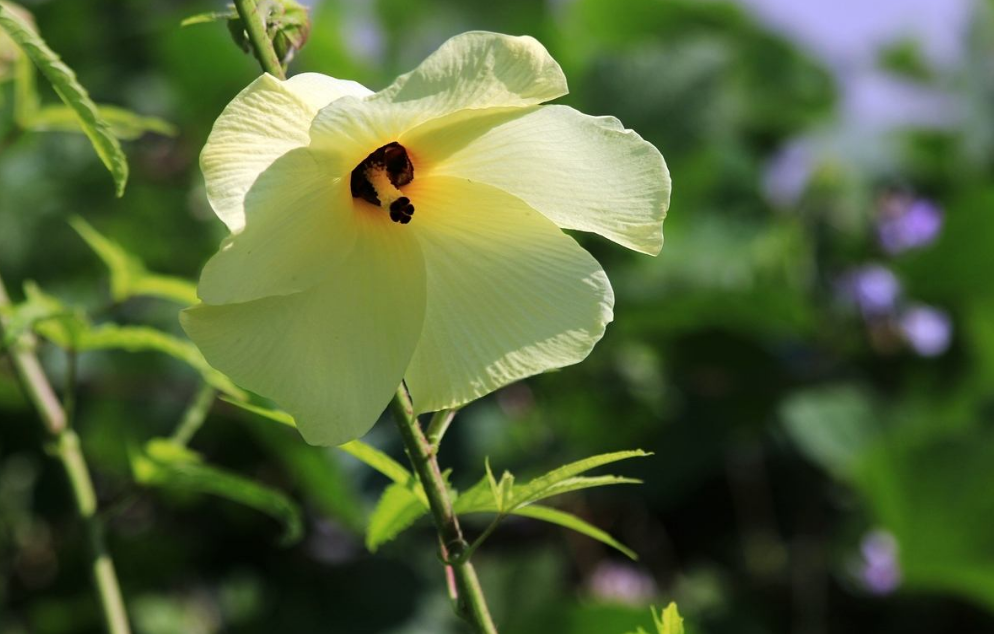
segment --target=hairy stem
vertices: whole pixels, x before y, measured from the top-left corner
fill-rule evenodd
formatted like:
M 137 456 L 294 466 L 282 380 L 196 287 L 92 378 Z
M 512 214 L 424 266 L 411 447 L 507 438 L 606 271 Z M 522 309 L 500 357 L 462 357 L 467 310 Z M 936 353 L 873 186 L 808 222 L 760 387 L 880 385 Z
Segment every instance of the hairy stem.
M 254 54 L 264 71 L 280 79 L 285 79 L 284 71 L 267 33 L 266 18 L 260 11 L 256 0 L 234 0 L 235 7 L 250 41 Z
M 76 434 L 69 428 L 67 415 L 59 401 L 33 349 L 34 342 L 26 335 L 10 344 L 8 353 L 27 397 L 37 411 L 44 427 L 50 438 L 54 456 L 61 462 L 67 475 L 79 515 L 85 527 L 89 543 L 93 578 L 100 600 L 107 631 L 111 634 L 130 634 L 130 628 L 114 565 L 106 545 L 103 523 L 97 514 L 97 501 L 89 471 Z M 0 278 L 0 309 L 11 305 L 2 280 Z M 0 310 L 0 336 L 8 325 Z
M 473 626 L 479 634 L 496 634 L 497 630 L 490 615 L 482 589 L 473 566 L 465 555 L 468 545 L 463 536 L 457 517 L 453 511 L 451 500 L 437 461 L 435 449 L 424 435 L 405 389 L 401 385 L 392 403 L 394 416 L 410 460 L 424 488 L 434 522 L 440 538 L 442 557 L 455 579 L 457 612 Z

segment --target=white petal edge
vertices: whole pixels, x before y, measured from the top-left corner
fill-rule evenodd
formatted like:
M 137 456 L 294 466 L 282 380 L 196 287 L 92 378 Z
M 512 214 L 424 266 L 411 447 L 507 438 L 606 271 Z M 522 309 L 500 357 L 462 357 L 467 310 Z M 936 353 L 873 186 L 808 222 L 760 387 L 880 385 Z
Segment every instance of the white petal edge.
M 671 183 L 668 167 L 659 151 L 635 132 L 624 128 L 614 117 L 591 117 L 568 107 L 552 105 L 521 109 L 499 109 L 459 113 L 421 125 L 401 137 L 400 142 L 418 156 L 421 175 L 433 174 L 459 177 L 494 186 L 520 198 L 562 228 L 593 232 L 639 252 L 658 255 L 663 243 L 662 224 L 669 206 Z
M 416 346 L 423 322 L 425 305 L 425 277 L 423 260 L 416 240 L 370 206 L 361 220 L 355 247 L 336 275 L 306 291 L 287 296 L 266 298 L 246 303 L 215 306 L 202 304 L 182 312 L 181 324 L 211 365 L 231 377 L 239 385 L 274 400 L 296 419 L 298 429 L 309 444 L 338 445 L 361 436 L 372 426 L 393 397 Z
M 405 378 L 418 413 L 460 406 L 519 379 L 584 360 L 613 318 L 613 292 L 605 273 L 595 259 L 555 225 L 520 200 L 493 187 L 448 177 L 432 177 L 413 182 L 406 191 L 418 209 L 409 226 L 421 242 L 426 264 L 428 294 L 425 327 Z

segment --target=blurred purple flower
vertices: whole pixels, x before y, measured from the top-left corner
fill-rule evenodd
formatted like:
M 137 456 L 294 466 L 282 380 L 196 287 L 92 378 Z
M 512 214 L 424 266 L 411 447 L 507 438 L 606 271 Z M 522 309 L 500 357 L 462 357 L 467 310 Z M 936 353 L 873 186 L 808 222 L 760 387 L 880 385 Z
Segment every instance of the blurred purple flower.
M 943 211 L 930 201 L 923 199 L 912 199 L 902 196 L 889 196 L 882 205 L 877 229 L 879 242 L 884 250 L 891 254 L 896 254 L 912 249 L 926 246 L 935 240 L 943 225 Z
M 893 535 L 886 531 L 876 530 L 865 535 L 861 543 L 862 561 L 860 565 L 859 576 L 865 588 L 874 594 L 881 595 L 891 594 L 901 583 L 901 574 L 898 559 L 898 544 Z
M 851 303 L 856 304 L 865 315 L 881 315 L 889 313 L 893 310 L 901 292 L 901 285 L 895 275 L 888 269 L 880 265 L 872 264 L 854 269 L 843 277 L 840 287 L 843 295 Z
M 593 596 L 603 601 L 615 602 L 633 605 L 643 605 L 651 601 L 656 597 L 658 589 L 652 577 L 631 565 L 609 561 L 605 561 L 598 564 L 588 580 L 588 587 Z
M 952 324 L 950 316 L 943 310 L 928 306 L 918 305 L 910 308 L 903 312 L 899 320 L 899 327 L 907 342 L 916 353 L 925 357 L 934 357 L 943 354 L 949 347 L 952 336 Z

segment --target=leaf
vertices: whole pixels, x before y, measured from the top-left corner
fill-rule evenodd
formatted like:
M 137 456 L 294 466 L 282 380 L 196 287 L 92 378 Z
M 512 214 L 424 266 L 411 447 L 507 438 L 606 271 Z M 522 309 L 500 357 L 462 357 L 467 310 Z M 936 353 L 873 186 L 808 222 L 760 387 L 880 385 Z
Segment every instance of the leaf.
M 69 220 L 71 225 L 109 269 L 112 299 L 119 302 L 132 297 L 147 296 L 175 301 L 184 305 L 192 305 L 198 302 L 195 284 L 181 278 L 156 274 L 148 271 L 142 261 L 99 232 L 81 217 L 75 216 Z
M 786 431 L 801 452 L 809 459 L 840 478 L 849 479 L 856 461 L 878 433 L 877 421 L 869 397 L 853 386 L 841 385 L 798 392 L 786 400 L 780 409 Z
M 421 517 L 427 513 L 428 509 L 424 499 L 411 490 L 411 486 L 398 483 L 392 483 L 385 489 L 370 518 L 366 536 L 366 545 L 370 552 L 375 552 L 383 544 L 393 539 L 416 522 Z
M 174 490 L 214 495 L 234 501 L 270 515 L 283 524 L 284 531 L 281 540 L 282 545 L 289 545 L 299 540 L 302 533 L 302 521 L 300 509 L 290 498 L 281 492 L 225 470 L 205 464 L 199 455 L 186 447 L 164 439 L 153 439 L 146 444 L 143 451 L 131 453 L 131 466 L 135 480 L 141 484 Z
M 593 456 L 558 468 L 515 489 L 514 499 L 516 504 L 522 504 L 547 497 L 546 492 L 563 482 L 594 468 L 615 462 L 636 457 L 645 457 L 653 454 L 639 450 L 629 450 Z
M 675 602 L 671 602 L 661 614 L 657 615 L 654 608 L 652 609 L 653 619 L 659 634 L 684 634 L 683 618 L 679 614 L 677 606 Z
M 47 294 L 30 281 L 25 286 L 25 301 L 4 310 L 9 325 L 5 329 L 5 344 L 11 343 L 26 332 L 31 331 L 61 347 L 79 352 L 109 349 L 118 349 L 130 352 L 153 351 L 160 352 L 184 362 L 199 372 L 205 381 L 216 389 L 236 399 L 247 399 L 247 394 L 239 388 L 226 376 L 209 365 L 196 347 L 190 342 L 150 327 L 140 326 L 121 326 L 114 324 L 93 325 L 82 310 L 64 304 L 56 298 Z
M 109 124 L 113 136 L 121 140 L 134 140 L 150 132 L 172 137 L 179 133 L 174 125 L 160 118 L 140 115 L 119 107 L 107 105 L 97 105 L 98 114 Z M 27 129 L 43 132 L 81 132 L 80 122 L 73 109 L 62 105 L 49 105 L 39 109 L 21 125 Z
M 117 197 L 122 196 L 128 179 L 128 167 L 126 158 L 108 123 L 100 116 L 96 105 L 90 98 L 86 90 L 78 81 L 74 73 L 30 26 L 25 20 L 0 3 L 0 29 L 4 30 L 48 80 L 62 101 L 74 111 L 83 131 L 90 140 L 97 154 L 113 177 Z
M 490 467 L 489 458 L 485 459 L 486 478 L 492 497 L 492 501 L 498 513 L 503 513 L 510 508 L 513 498 L 513 490 L 514 476 L 506 470 L 503 474 L 499 483 L 495 478 Z
M 4 337 L 2 343 L 4 347 L 18 343 L 24 335 L 33 332 L 37 324 L 48 321 L 58 322 L 64 337 L 74 340 L 79 336 L 79 331 L 88 328 L 88 323 L 80 311 L 69 308 L 53 297 L 46 295 L 34 282 L 28 281 L 24 283 L 25 300 L 17 305 L 0 307 L 1 313 L 5 320 L 4 329 Z
M 570 492 L 591 488 L 621 484 L 642 484 L 641 480 L 637 479 L 611 475 L 592 477 L 575 477 L 562 481 L 523 501 L 517 487 L 505 494 L 505 507 L 511 508 Z M 494 497 L 487 475 L 476 484 L 461 495 L 453 505 L 457 513 L 467 513 L 499 510 L 494 504 Z
M 189 342 L 150 327 L 140 326 L 121 326 L 114 324 L 107 324 L 95 326 L 71 336 L 60 322 L 47 321 L 38 324 L 35 329 L 38 334 L 62 347 L 74 349 L 80 352 L 87 351 L 113 349 L 135 352 L 151 351 L 160 352 L 184 362 L 199 372 L 206 382 L 219 391 L 236 399 L 247 399 L 247 394 L 239 388 L 225 375 L 216 370 L 208 364 L 196 346 Z
M 200 24 L 209 23 L 217 21 L 238 19 L 238 13 L 233 9 L 224 12 L 218 11 L 206 12 L 190 16 L 182 20 L 180 26 L 183 27 Z
M 399 484 L 405 484 L 415 479 L 413 474 L 388 455 L 369 445 L 358 440 L 354 440 L 337 447 Z
M 537 519 L 573 530 L 614 548 L 633 560 L 638 560 L 637 554 L 633 551 L 619 542 L 606 532 L 569 513 L 560 510 L 545 506 L 535 504 L 512 510 L 511 514 Z
M 349 454 L 387 477 L 397 484 L 406 485 L 414 479 L 414 475 L 395 460 L 381 451 L 359 440 L 354 440 L 337 447 L 341 450 Z M 296 427 L 293 417 L 289 414 L 283 411 L 266 408 L 235 400 L 221 397 L 224 401 L 243 409 L 288 426 Z

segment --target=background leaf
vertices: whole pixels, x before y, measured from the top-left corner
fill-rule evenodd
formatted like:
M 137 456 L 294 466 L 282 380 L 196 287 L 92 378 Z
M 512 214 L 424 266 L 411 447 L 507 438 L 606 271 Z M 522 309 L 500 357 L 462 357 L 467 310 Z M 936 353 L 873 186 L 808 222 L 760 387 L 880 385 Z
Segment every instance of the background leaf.
M 28 23 L 0 3 L 0 25 L 48 80 L 59 97 L 76 115 L 83 131 L 90 140 L 96 152 L 113 177 L 117 196 L 122 196 L 128 179 L 128 167 L 127 160 L 110 126 L 100 115 L 96 105 L 90 98 L 84 87 L 78 82 L 75 74 L 31 27 Z
M 164 439 L 154 439 L 146 444 L 143 451 L 132 453 L 132 470 L 136 481 L 144 485 L 166 488 L 180 491 L 216 495 L 245 505 L 267 514 L 281 522 L 284 530 L 281 540 L 282 545 L 290 545 L 299 540 L 302 534 L 302 522 L 300 510 L 286 495 L 274 489 L 261 485 L 239 475 L 205 464 L 198 454 L 183 446 Z

